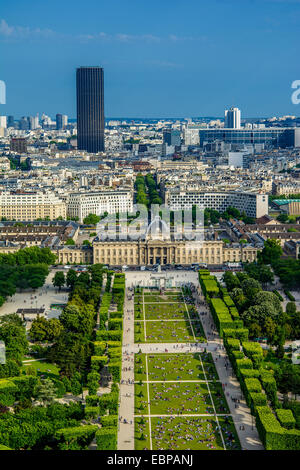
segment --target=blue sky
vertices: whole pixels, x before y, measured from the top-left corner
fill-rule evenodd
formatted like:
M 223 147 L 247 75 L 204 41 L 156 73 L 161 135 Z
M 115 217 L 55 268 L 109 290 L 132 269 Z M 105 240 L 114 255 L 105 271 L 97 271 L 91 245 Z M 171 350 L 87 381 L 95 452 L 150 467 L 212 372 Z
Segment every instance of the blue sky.
M 159 117 L 222 116 L 224 108 L 234 105 L 240 107 L 243 115 L 247 117 L 291 114 L 300 116 L 300 106 L 291 103 L 291 83 L 300 78 L 300 0 L 84 0 L 53 0 L 49 1 L 33 0 L 3 0 L 0 6 L 0 79 L 7 83 L 7 105 L 0 105 L 0 114 L 29 115 L 45 112 L 53 116 L 59 112 L 75 118 L 75 68 L 81 65 L 102 65 L 105 70 L 105 116 Z

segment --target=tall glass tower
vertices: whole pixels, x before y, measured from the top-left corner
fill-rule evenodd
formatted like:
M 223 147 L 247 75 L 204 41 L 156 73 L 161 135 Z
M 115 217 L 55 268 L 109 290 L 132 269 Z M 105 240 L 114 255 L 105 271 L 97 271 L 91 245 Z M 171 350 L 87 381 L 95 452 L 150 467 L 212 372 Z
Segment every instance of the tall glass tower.
M 76 73 L 77 103 L 77 141 L 78 149 L 87 151 L 93 153 L 104 151 L 104 70 L 100 67 L 78 67 Z

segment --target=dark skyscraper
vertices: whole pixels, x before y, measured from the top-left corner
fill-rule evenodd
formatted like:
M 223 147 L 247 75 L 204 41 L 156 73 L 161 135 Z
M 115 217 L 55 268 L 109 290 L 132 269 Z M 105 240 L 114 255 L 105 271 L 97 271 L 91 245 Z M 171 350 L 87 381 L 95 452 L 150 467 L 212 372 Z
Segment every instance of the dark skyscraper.
M 77 91 L 77 141 L 79 150 L 85 150 L 92 153 L 96 153 L 100 151 L 104 151 L 104 72 L 102 67 L 81 67 L 77 69 L 76 79 Z
M 63 129 L 62 116 L 62 114 L 56 114 L 56 129 L 59 130 Z

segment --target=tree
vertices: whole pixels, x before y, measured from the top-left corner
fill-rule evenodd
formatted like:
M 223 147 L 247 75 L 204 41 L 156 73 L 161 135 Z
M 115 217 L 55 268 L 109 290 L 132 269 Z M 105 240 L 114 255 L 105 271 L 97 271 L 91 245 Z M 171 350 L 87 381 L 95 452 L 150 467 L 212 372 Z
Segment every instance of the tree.
M 42 402 L 44 405 L 52 403 L 56 395 L 56 391 L 55 386 L 51 379 L 45 378 L 47 379 L 41 379 L 39 383 L 37 385 L 34 392 L 34 395 L 37 401 Z
M 248 299 L 252 299 L 258 292 L 262 290 L 260 283 L 256 280 L 252 278 L 249 278 L 242 281 L 241 286 L 243 292 Z
M 228 290 L 231 291 L 236 288 L 239 288 L 240 286 L 240 282 L 237 276 L 235 276 L 232 272 L 228 271 L 226 271 L 223 276 L 223 280 L 225 283 Z
M 52 341 L 59 337 L 63 330 L 63 325 L 58 319 L 54 318 L 48 320 L 43 317 L 39 317 L 33 321 L 30 330 L 30 337 L 32 341 L 36 341 L 40 342 L 47 341 Z
M 297 310 L 296 303 L 294 302 L 288 302 L 286 306 L 286 312 L 288 316 L 292 316 L 296 314 Z
M 18 363 L 21 363 L 23 356 L 27 353 L 28 349 L 28 341 L 26 337 L 26 331 L 24 326 L 19 324 L 16 320 L 14 315 L 6 315 L 5 320 L 1 319 L 0 322 L 0 340 L 4 341 L 6 349 L 6 358 L 14 360 Z
M 57 271 L 54 276 L 52 282 L 54 287 L 58 287 L 59 289 L 60 292 L 61 290 L 61 288 L 65 283 L 66 282 L 64 273 L 61 271 Z
M 81 243 L 85 246 L 91 246 L 91 242 L 89 240 L 85 240 Z
M 90 395 L 94 395 L 96 394 L 99 387 L 100 375 L 98 372 L 94 371 L 91 371 L 87 376 L 87 382 L 88 390 Z
M 283 223 L 287 223 L 288 219 L 288 215 L 286 214 L 281 214 L 277 216 L 277 220 Z
M 98 216 L 95 214 L 90 213 L 88 216 L 83 219 L 83 223 L 87 225 L 96 225 L 100 220 L 100 216 Z
M 77 279 L 77 274 L 75 270 L 71 269 L 69 269 L 67 273 L 66 279 L 66 283 L 68 287 L 73 288 L 74 285 Z
M 271 264 L 273 263 L 280 258 L 283 252 L 281 247 L 280 240 L 274 239 L 270 238 L 272 239 L 267 239 L 264 244 L 264 248 L 260 254 L 261 260 L 264 264 Z
M 66 245 L 70 246 L 74 246 L 75 245 L 75 241 L 71 238 L 68 238 L 68 239 L 65 244 Z

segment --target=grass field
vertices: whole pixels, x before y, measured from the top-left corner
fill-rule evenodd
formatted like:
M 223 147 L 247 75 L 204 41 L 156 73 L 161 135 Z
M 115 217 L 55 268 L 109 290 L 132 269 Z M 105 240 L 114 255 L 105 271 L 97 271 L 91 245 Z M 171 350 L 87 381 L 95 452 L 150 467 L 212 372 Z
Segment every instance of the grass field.
M 201 321 L 191 298 L 180 291 L 168 291 L 160 296 L 158 293 L 141 291 L 135 297 L 134 311 L 135 315 L 135 343 L 150 342 L 178 342 L 205 341 L 205 336 Z
M 37 375 L 41 376 L 44 378 L 56 379 L 59 378 L 59 370 L 55 364 L 49 363 L 45 361 L 33 361 L 22 365 L 22 371 L 26 371 L 28 368 L 33 369 L 35 369 Z
M 179 353 L 167 353 L 163 354 L 148 355 L 148 380 L 152 381 L 177 380 L 205 380 L 204 373 L 205 372 L 207 380 L 218 380 L 218 376 L 210 353 L 201 353 L 202 367 L 199 354 Z M 146 380 L 146 373 L 145 354 L 139 354 L 135 356 L 135 374 L 136 380 Z
M 240 449 L 240 445 L 232 419 L 229 415 L 229 408 L 210 353 L 199 353 L 195 354 L 185 353 L 166 353 L 162 354 L 135 354 L 135 449 L 172 450 L 209 450 Z

